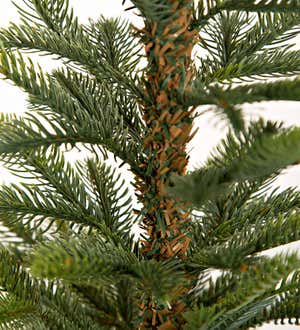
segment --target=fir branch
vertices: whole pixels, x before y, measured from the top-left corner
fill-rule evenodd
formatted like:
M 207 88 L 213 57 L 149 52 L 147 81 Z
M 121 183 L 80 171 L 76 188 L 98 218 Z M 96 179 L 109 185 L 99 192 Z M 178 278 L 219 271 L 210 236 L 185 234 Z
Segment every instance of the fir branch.
M 62 228 L 69 222 L 67 227 L 71 228 L 74 224 L 93 227 L 100 231 L 102 235 L 109 237 L 114 234 L 117 240 L 118 235 L 130 243 L 130 229 L 132 224 L 131 203 L 131 199 L 127 189 L 123 190 L 120 187 L 125 183 L 120 181 L 120 176 L 115 177 L 115 172 L 105 165 L 90 159 L 86 163 L 76 162 L 77 172 L 64 158 L 62 153 L 57 148 L 53 148 L 46 152 L 39 150 L 28 153 L 21 153 L 18 158 L 14 155 L 5 158 L 5 164 L 12 172 L 27 173 L 30 171 L 31 175 L 18 175 L 27 180 L 32 179 L 38 180 L 38 184 L 28 186 L 33 193 L 38 195 L 39 200 L 53 200 L 49 212 L 52 213 L 54 224 Z M 45 219 L 47 223 L 51 219 L 51 215 L 45 214 Z M 16 218 L 13 223 L 9 222 L 10 226 L 18 226 Z M 69 216 L 65 219 L 63 215 L 70 211 Z M 22 208 L 22 201 L 19 201 L 19 207 Z M 44 223 L 40 217 L 40 226 Z M 36 212 L 40 209 L 35 204 Z M 46 210 L 45 205 L 42 210 Z M 58 215 L 62 213 L 62 218 Z M 62 198 L 62 202 L 58 201 Z M 90 221 L 95 222 L 89 224 Z
M 280 284 L 278 288 L 273 292 L 277 294 L 275 300 L 272 305 L 268 308 L 263 309 L 260 313 L 248 321 L 246 325 L 247 327 L 265 322 L 275 321 L 275 324 L 284 324 L 287 318 L 289 324 L 299 325 L 299 321 L 300 317 L 299 312 L 299 271 L 297 271 L 289 278 L 283 279 Z
M 138 261 L 135 255 L 124 250 L 120 247 L 106 246 L 102 240 L 95 237 L 88 237 L 81 234 L 80 239 L 76 238 L 65 240 L 60 240 L 40 246 L 34 254 L 31 271 L 34 275 L 52 279 L 59 278 L 63 278 L 71 282 L 83 285 L 91 285 L 99 288 L 103 286 L 107 286 L 112 284 L 117 280 L 118 274 L 126 273 L 131 265 Z M 53 259 L 56 262 L 53 264 Z M 40 266 L 43 262 L 43 267 Z
M 127 188 L 124 189 L 125 181 L 120 179 L 121 175 L 116 175 L 116 170 L 114 170 L 110 167 L 105 165 L 105 164 L 90 158 L 86 160 L 85 164 L 79 163 L 77 165 L 79 171 L 80 167 L 86 171 L 81 170 L 81 175 L 85 177 L 85 181 L 87 184 L 101 210 L 102 218 L 106 226 L 114 233 L 119 233 L 127 237 L 128 237 L 133 222 L 132 217 L 132 200 Z
M 277 60 L 275 53 L 285 52 L 293 45 L 289 41 L 298 34 L 300 21 L 299 14 L 260 14 L 257 20 L 254 15 L 250 15 L 243 12 L 233 11 L 235 12 L 223 12 L 216 16 L 208 25 L 203 28 L 201 39 L 200 47 L 209 54 L 210 62 L 206 63 L 207 58 L 202 59 L 201 72 L 204 68 L 207 74 L 213 70 L 219 72 L 222 68 L 226 74 L 239 74 L 243 75 L 244 65 L 249 65 L 255 62 L 254 67 L 269 70 L 268 66 L 268 62 L 263 63 L 259 63 L 257 59 L 262 55 L 270 57 L 268 59 L 273 61 Z M 252 76 L 248 72 L 244 76 Z M 235 73 L 228 71 L 237 70 Z M 209 67 L 213 64 L 213 69 Z M 277 72 L 275 68 L 274 74 Z
M 63 145 L 67 146 L 69 144 L 73 146 L 78 142 L 87 143 L 93 143 L 102 142 L 98 135 L 90 136 L 84 136 L 80 131 L 79 135 L 74 129 L 74 127 L 60 116 L 54 115 L 56 114 L 47 115 L 43 111 L 42 116 L 46 123 L 54 130 L 54 134 L 41 123 L 41 118 L 35 114 L 28 113 L 26 120 L 24 118 L 15 120 L 11 122 L 2 123 L 1 142 L 0 152 L 3 154 L 15 153 L 22 151 L 30 150 L 34 148 L 44 147 L 46 148 L 53 144 L 58 146 Z M 91 125 L 95 127 L 96 122 L 92 124 L 91 121 L 87 126 L 86 122 L 83 128 L 86 132 L 88 131 L 87 127 Z M 90 132 L 94 131 L 95 134 L 95 129 L 91 129 Z
M 143 93 L 136 84 L 125 69 L 128 61 L 120 62 L 125 65 L 125 68 L 119 66 L 118 68 L 111 65 L 112 61 L 112 56 L 118 56 L 114 53 L 105 53 L 106 49 L 102 49 L 103 54 L 90 38 L 89 33 L 82 27 L 76 25 L 76 31 L 68 32 L 62 35 L 41 26 L 34 27 L 25 20 L 20 26 L 11 23 L 8 29 L 4 29 L 0 30 L 0 40 L 5 48 L 10 48 L 23 49 L 31 51 L 36 50 L 43 53 L 55 55 L 57 59 L 61 59 L 67 66 L 71 62 L 96 77 L 99 82 L 103 81 L 120 86 L 124 89 L 130 91 L 136 98 L 141 97 Z M 114 42 L 109 38 L 107 42 Z M 102 25 L 107 23 L 103 20 Z M 120 28 L 116 25 L 116 29 Z M 127 38 L 131 38 L 128 34 Z M 86 48 L 90 51 L 85 51 Z M 123 31 L 119 31 L 121 34 Z
M 106 18 L 102 17 L 96 21 L 90 21 L 90 24 L 86 28 L 89 34 L 91 41 L 98 51 L 102 56 L 103 61 L 109 64 L 112 68 L 117 69 L 124 73 L 128 72 L 132 73 L 136 71 L 141 55 L 141 49 L 136 40 L 132 35 L 131 27 L 127 21 L 123 21 L 118 18 L 104 19 Z M 135 77 L 135 81 L 139 78 Z
M 282 215 L 277 218 L 270 221 L 265 221 L 264 223 L 260 223 L 257 221 L 255 225 L 249 226 L 247 230 L 246 228 L 239 233 L 240 234 L 235 233 L 231 239 L 233 241 L 235 240 L 240 242 L 240 244 L 246 246 L 253 247 L 251 254 L 262 252 L 265 250 L 293 242 L 299 240 L 300 234 L 300 222 L 299 215 L 294 215 L 284 216 Z M 243 238 L 245 240 L 242 242 Z
M 46 284 L 44 281 L 38 280 L 29 275 L 16 261 L 8 252 L 2 249 L 0 261 L 0 284 L 7 292 L 11 293 L 19 300 L 24 300 L 34 305 L 42 321 L 48 320 L 47 326 L 51 326 L 61 328 L 68 326 L 83 327 L 91 327 L 91 329 L 96 329 L 89 314 L 90 312 L 86 306 L 81 305 L 79 298 L 72 294 L 60 284 L 56 282 L 55 286 L 51 283 Z
M 227 189 L 228 184 L 245 180 L 255 180 L 269 175 L 297 162 L 300 156 L 298 153 L 299 129 L 295 128 L 288 130 L 278 131 L 278 127 L 270 122 L 264 123 L 261 121 L 251 125 L 247 131 L 237 135 L 229 134 L 216 149 L 216 154 L 207 162 L 206 166 L 183 177 L 173 177 L 173 184 L 176 187 L 170 187 L 169 191 L 186 201 L 199 206 L 207 199 L 212 199 L 221 194 L 222 190 Z
M 24 221 L 28 231 L 32 225 L 33 230 L 40 228 L 43 224 L 45 227 L 45 221 L 47 219 L 45 232 L 54 225 L 59 223 L 61 225 L 63 221 L 80 224 L 86 226 L 90 226 L 104 230 L 103 229 L 100 221 L 80 209 L 80 207 L 71 204 L 61 199 L 59 195 L 41 190 L 37 187 L 27 186 L 29 185 L 18 186 L 13 184 L 10 186 L 2 186 L 0 193 L 0 212 L 3 216 L 8 215 L 9 219 L 12 215 L 16 215 L 16 221 Z M 14 218 L 11 219 L 15 222 Z
M 238 107 L 236 105 L 228 95 L 227 91 L 229 90 L 229 86 L 227 90 L 226 90 L 219 86 L 215 86 L 211 85 L 206 86 L 203 82 L 197 80 L 193 82 L 193 86 L 191 90 L 187 91 L 179 98 L 179 102 L 185 106 L 214 105 L 206 111 L 212 111 L 222 120 L 226 119 L 233 129 L 238 132 L 245 129 L 245 121 L 241 109 Z
M 68 207 L 72 209 L 72 211 L 77 210 L 78 214 L 82 214 L 89 219 L 98 219 L 99 223 L 103 223 L 101 218 L 102 214 L 92 197 L 88 192 L 84 184 L 79 175 L 71 165 L 70 163 L 66 161 L 62 153 L 56 148 L 50 148 L 47 152 L 40 150 L 34 150 L 30 152 L 22 152 L 16 155 L 13 154 L 3 157 L 4 165 L 13 173 L 24 180 L 29 181 L 36 180 L 29 187 L 34 189 L 36 187 L 41 195 L 49 193 L 54 197 L 65 202 Z M 60 231 L 64 231 L 72 229 L 74 222 L 67 222 L 59 219 L 54 222 Z M 22 226 L 22 222 L 13 217 L 11 220 L 7 219 L 4 223 L 12 229 Z M 29 234 L 28 230 L 34 230 L 28 227 L 25 233 Z M 46 224 L 49 219 L 45 219 Z M 39 233 L 35 231 L 37 235 Z
M 295 265 L 300 265 L 296 255 L 292 255 L 285 257 L 280 255 L 271 259 L 267 258 L 255 265 L 248 267 L 240 276 L 240 281 L 238 281 L 235 288 L 227 292 L 220 301 L 209 307 L 200 306 L 193 311 L 185 313 L 187 324 L 186 328 L 190 329 L 205 327 L 208 329 L 222 329 L 226 328 L 235 329 L 239 329 L 239 320 L 242 324 L 252 318 L 255 314 L 259 314 L 263 307 L 270 306 L 275 298 L 274 292 L 277 284 L 280 279 L 285 278 L 294 270 Z M 209 318 L 203 319 L 202 313 L 211 314 L 212 309 L 214 316 Z
M 291 189 L 286 190 L 279 194 L 276 194 L 276 189 L 268 198 L 248 195 L 254 193 L 260 185 L 246 182 L 238 185 L 228 193 L 214 201 L 208 201 L 200 210 L 205 214 L 200 219 L 196 219 L 191 227 L 195 234 L 195 249 L 199 240 L 206 246 L 210 246 L 218 242 L 227 242 L 228 239 L 238 242 L 242 245 L 247 246 L 248 239 L 254 241 L 248 245 L 253 245 L 256 252 L 276 246 L 277 239 L 282 239 L 282 244 L 297 240 L 298 234 L 298 216 L 293 214 L 299 209 L 299 193 Z M 280 230 L 286 227 L 286 231 Z M 246 238 L 244 242 L 242 236 Z M 263 248 L 263 243 L 267 243 Z
M 63 156 L 57 148 L 52 148 L 46 153 L 41 150 L 21 154 L 17 158 L 13 156 L 5 158 L 6 164 L 11 170 L 23 173 L 30 171 L 31 175 L 24 178 L 39 180 L 38 184 L 25 186 L 25 191 L 21 193 L 16 186 L 3 188 L 2 194 L 6 194 L 5 200 L 9 210 L 5 210 L 6 223 L 13 229 L 19 225 L 23 226 L 21 220 L 36 223 L 38 227 L 47 225 L 45 230 L 52 228 L 52 224 L 59 229 L 66 225 L 71 228 L 74 224 L 96 228 L 103 235 L 108 238 L 113 237 L 118 245 L 121 237 L 124 243 L 131 244 L 130 229 L 132 225 L 131 200 L 127 190 L 120 189 L 124 182 L 120 182 L 120 176 L 115 177 L 115 171 L 91 159 L 87 160 L 86 164 L 77 163 L 78 172 L 74 170 L 70 164 L 64 160 Z M 26 231 L 31 230 L 37 231 L 37 227 L 31 228 L 26 225 Z M 16 188 L 20 196 L 26 199 L 20 198 L 13 192 Z M 81 165 L 87 172 L 80 169 Z
M 300 80 L 298 77 L 292 80 L 282 80 L 274 82 L 257 83 L 255 84 L 241 86 L 233 88 L 229 88 L 224 94 L 231 104 L 254 103 L 252 102 L 271 101 L 279 100 L 288 101 L 300 101 L 299 93 L 300 85 Z
M 62 71 L 55 71 L 53 75 L 59 84 L 61 88 L 65 89 L 69 96 L 75 100 L 93 117 L 97 120 L 102 120 L 101 112 L 107 111 L 107 107 L 112 107 L 115 111 L 119 113 L 120 121 L 122 117 L 123 130 L 127 130 L 129 135 L 135 144 L 140 144 L 141 142 L 140 136 L 144 130 L 144 124 L 141 119 L 137 108 L 137 104 L 128 93 L 123 93 L 125 92 L 114 87 L 114 91 L 109 91 L 109 86 L 103 84 L 99 86 L 96 82 L 92 81 L 87 77 L 68 70 L 66 72 Z M 95 99 L 95 92 L 97 96 Z
M 12 295 L 4 292 L 0 292 L 0 329 L 20 329 L 26 327 L 44 329 L 46 329 L 45 325 L 41 321 L 38 315 L 36 307 L 29 302 L 24 300 L 19 300 Z
M 240 48 L 243 39 L 246 39 L 253 24 L 255 18 L 245 13 L 236 11 L 237 12 L 222 12 L 209 24 L 203 28 L 202 33 L 200 36 L 201 40 L 200 47 L 209 53 L 209 55 L 220 67 L 224 67 L 230 63 L 239 62 L 246 56 L 239 57 L 245 47 Z M 253 55 L 253 52 L 249 54 Z
M 228 291 L 235 291 L 237 284 L 240 280 L 241 273 L 239 272 L 234 273 L 230 272 L 223 272 L 215 279 L 208 273 L 205 277 L 205 281 L 198 280 L 193 288 L 189 293 L 189 301 L 191 305 L 195 305 L 199 306 L 208 307 L 216 304 L 225 296 Z M 198 276 L 204 277 L 203 272 Z
M 224 103 L 220 102 L 221 104 L 219 105 L 215 108 L 209 109 L 215 112 L 216 116 L 220 116 L 220 120 L 224 120 L 224 119 L 228 121 L 228 123 L 233 130 L 237 132 L 242 131 L 245 129 L 245 120 L 241 109 L 225 102 Z
M 140 134 L 142 129 L 142 125 L 136 109 L 132 110 L 132 107 L 129 102 L 127 107 L 119 105 L 124 97 L 108 92 L 107 87 L 97 84 L 97 82 L 88 77 L 81 74 L 61 71 L 56 71 L 54 74 L 55 79 L 49 75 L 44 75 L 40 67 L 36 69 L 32 63 L 26 64 L 20 53 L 17 58 L 13 53 L 2 50 L 0 70 L 7 78 L 11 80 L 18 86 L 24 89 L 30 96 L 29 100 L 35 110 L 41 114 L 46 113 L 50 110 L 57 114 L 56 119 L 60 115 L 65 118 L 74 126 L 78 126 L 79 123 L 88 119 L 90 123 L 94 122 L 93 126 L 102 126 L 101 130 L 105 130 L 109 134 L 105 128 L 103 123 L 112 122 L 111 133 L 118 135 L 118 140 L 128 145 L 131 144 L 132 149 L 140 139 Z M 136 157 L 139 152 L 136 150 L 132 156 L 130 162 L 129 159 L 130 152 L 128 146 L 125 154 L 122 147 L 117 151 L 114 143 L 104 143 L 107 138 L 102 141 L 107 147 L 124 161 L 128 161 L 132 167 L 137 170 Z M 131 136 L 132 142 L 127 141 L 127 134 Z M 112 112 L 107 112 L 109 107 Z M 82 126 L 78 128 L 82 131 Z
M 247 329 L 254 326 L 260 325 L 265 322 L 275 321 L 275 325 L 279 324 L 285 324 L 286 319 L 288 319 L 288 323 L 298 325 L 299 323 L 299 311 L 298 307 L 299 301 L 298 297 L 299 293 L 299 272 L 297 269 L 293 274 L 286 277 L 279 283 L 275 289 L 266 292 L 265 297 L 272 295 L 275 296 L 271 305 L 261 309 L 260 311 L 256 311 L 246 319 L 246 320 L 242 318 L 234 325 L 239 326 L 243 329 Z
M 240 33 L 240 37 L 239 44 L 235 59 L 239 61 L 248 56 L 250 56 L 255 52 L 266 50 L 271 51 L 282 50 L 286 50 L 294 46 L 293 39 L 300 33 L 300 13 L 259 13 L 258 18 L 254 26 L 244 34 Z
M 216 86 L 209 86 L 205 88 L 197 83 L 191 91 L 185 93 L 183 104 L 191 106 L 195 106 L 207 104 L 213 104 L 217 105 L 219 109 L 236 106 L 245 103 L 250 103 L 266 101 L 299 101 L 300 99 L 299 95 L 300 81 L 299 77 L 271 82 L 244 84 L 242 86 L 234 87 L 230 86 L 226 87 Z
M 275 221 L 280 217 L 287 217 L 292 216 L 291 220 L 298 221 L 294 217 L 297 213 L 300 207 L 300 196 L 299 192 L 294 189 L 290 188 L 279 193 L 277 193 L 277 189 L 273 190 L 269 196 L 254 196 L 245 203 L 240 209 L 236 209 L 234 213 L 231 218 L 233 220 L 232 222 L 237 230 L 239 230 L 243 227 L 245 223 L 254 224 L 259 220 L 263 223 L 270 221 Z M 245 222 L 239 222 L 238 220 L 234 220 L 234 218 L 239 218 L 243 212 L 247 221 Z
M 244 79 L 249 82 L 253 80 L 257 77 L 270 78 L 286 77 L 298 74 L 300 71 L 299 50 L 291 51 L 284 50 L 270 51 L 266 50 L 257 54 L 255 53 L 239 62 L 232 62 L 223 67 L 218 63 L 206 58 L 202 59 L 198 73 L 197 80 L 202 81 L 204 80 L 206 84 L 217 82 L 234 81 L 232 80 L 240 81 Z
M 76 239 L 64 241 L 51 242 L 38 248 L 34 254 L 31 269 L 34 275 L 54 279 L 62 278 L 72 283 L 80 285 L 90 285 L 98 289 L 104 286 L 116 283 L 121 279 L 125 277 L 133 281 L 140 294 L 149 297 L 154 297 L 165 302 L 175 297 L 178 293 L 183 282 L 185 281 L 179 263 L 174 261 L 162 262 L 158 262 L 154 260 L 140 260 L 131 252 L 124 250 L 121 246 L 117 247 L 109 244 L 105 244 L 100 240 L 95 237 L 85 237 L 81 235 L 80 240 Z M 170 291 L 171 286 L 174 289 Z
M 190 252 L 192 255 L 194 250 L 204 249 L 217 243 L 226 241 L 238 228 L 242 228 L 244 223 L 242 219 L 245 219 L 240 215 L 246 210 L 248 210 L 248 205 L 251 205 L 252 200 L 262 198 L 261 196 L 268 190 L 276 177 L 276 175 L 268 179 L 262 178 L 259 180 L 239 182 L 230 186 L 223 193 L 219 194 L 217 198 L 206 201 L 199 209 L 200 214 L 194 213 L 189 228 L 189 233 L 192 237 L 192 241 L 190 247 Z M 297 199 L 294 195 L 291 199 L 296 202 L 291 206 L 296 207 L 297 203 Z M 263 206 L 261 210 L 263 215 L 265 215 Z M 269 213 L 272 218 L 274 211 Z M 278 208 L 278 215 L 281 211 L 281 208 Z M 255 222 L 255 214 L 252 222 Z M 285 204 L 288 206 L 293 202 Z M 251 209 L 251 206 L 249 206 L 249 214 Z M 245 218 L 248 219 L 248 212 Z M 258 206 L 255 202 L 254 207 Z M 285 198 L 282 204 L 284 204 Z M 264 202 L 262 201 L 262 206 Z
M 95 288 L 94 286 L 90 286 L 73 284 L 71 287 L 82 299 L 83 303 L 89 304 L 93 304 L 95 309 L 97 310 L 97 320 L 102 325 L 101 329 L 105 329 L 109 330 L 112 326 L 123 329 L 129 330 L 138 324 L 135 312 L 136 308 L 137 295 L 136 290 L 131 282 L 126 279 L 122 279 L 117 283 L 115 278 L 114 286 L 110 285 L 106 286 L 102 285 L 100 289 Z M 124 300 L 127 302 L 126 306 L 124 306 Z M 121 294 L 125 291 L 126 295 Z
M 300 5 L 299 0 L 285 0 L 281 1 L 277 0 L 261 0 L 257 1 L 253 0 L 206 0 L 204 1 L 202 0 L 198 2 L 196 9 L 194 13 L 194 19 L 192 25 L 192 27 L 200 28 L 209 22 L 209 20 L 215 16 L 223 11 L 236 11 L 257 12 L 259 13 L 264 12 L 300 13 Z
M 216 16 L 208 25 L 204 27 L 204 32 L 200 46 L 209 53 L 209 56 L 200 59 L 201 74 L 199 76 L 200 80 L 209 78 L 208 82 L 228 80 L 236 78 L 243 79 L 250 78 L 254 75 L 259 76 L 277 76 L 281 74 L 281 70 L 288 61 L 296 58 L 297 51 L 286 53 L 291 44 L 287 42 L 297 35 L 299 30 L 299 13 L 294 14 L 290 13 L 274 14 L 260 14 L 258 20 L 252 15 L 236 11 L 238 12 L 223 12 Z M 294 74 L 298 72 L 297 63 L 293 63 L 296 65 L 290 67 Z M 282 54 L 286 55 L 285 62 L 280 62 Z M 285 69 L 286 75 L 290 69 Z M 256 68 L 256 72 L 250 72 Z
M 37 50 L 41 52 L 54 55 L 63 60 L 66 64 L 71 61 L 84 68 L 85 68 L 93 74 L 98 75 L 104 72 L 103 63 L 95 63 L 95 58 L 93 55 L 97 55 L 97 51 L 90 41 L 86 34 L 80 29 L 76 36 L 77 42 L 70 43 L 71 37 L 70 35 L 68 39 L 64 36 L 59 35 L 48 29 L 40 27 L 36 28 L 25 21 L 22 25 L 11 24 L 7 30 L 3 29 L 0 32 L 0 38 L 5 48 L 9 48 L 24 49 L 29 51 Z M 84 47 L 84 49 L 89 49 L 90 46 L 91 53 L 85 52 L 83 50 L 80 46 Z M 71 38 L 76 38 L 73 34 Z
M 38 181 L 37 185 L 41 190 L 50 191 L 59 195 L 66 201 L 83 210 L 87 211 L 89 210 L 92 215 L 92 209 L 96 211 L 91 197 L 86 190 L 85 186 L 78 173 L 69 162 L 65 160 L 64 154 L 57 148 L 53 147 L 46 152 L 42 150 L 34 150 L 30 152 L 26 152 L 15 155 L 8 156 L 4 158 L 5 165 L 12 173 L 16 174 L 23 179 L 29 180 L 33 179 Z
M 24 7 L 19 6 L 17 3 L 13 2 L 19 13 L 23 19 L 32 22 L 36 26 L 45 26 L 55 32 L 59 34 L 64 34 L 66 31 L 75 33 L 78 28 L 78 21 L 77 17 L 74 17 L 74 13 L 73 9 L 69 5 L 69 0 L 63 1 L 63 2 L 55 0 L 48 1 L 44 0 L 23 0 Z
M 197 231 L 193 231 L 196 238 L 191 252 L 191 256 L 194 265 L 197 264 L 203 269 L 211 267 L 238 269 L 241 265 L 253 262 L 257 253 L 284 244 L 290 243 L 299 239 L 299 215 L 294 213 L 299 209 L 299 193 L 291 190 L 288 190 L 277 195 L 272 195 L 266 199 L 261 199 L 254 198 L 252 202 L 246 204 L 245 207 L 236 208 L 234 214 L 227 216 L 228 220 L 219 221 L 220 224 L 211 229 L 206 227 L 207 220 L 204 215 L 198 224 L 199 228 L 199 232 L 197 237 Z M 198 247 L 196 242 L 202 243 Z
M 123 121 L 116 112 L 114 109 L 115 116 L 111 113 L 102 113 L 103 117 L 102 121 L 96 121 L 83 111 L 77 114 L 78 121 L 71 121 L 64 116 L 50 112 L 44 111 L 37 113 L 27 113 L 26 117 L 7 122 L 2 122 L 2 130 L 0 136 L 0 153 L 4 155 L 29 151 L 38 148 L 48 149 L 51 145 L 56 146 L 74 147 L 77 143 L 83 143 L 85 147 L 89 148 L 89 145 L 93 145 L 100 150 L 108 149 L 125 162 L 133 165 L 133 169 L 137 167 L 135 163 L 136 149 L 136 145 L 127 139 L 127 129 L 124 133 L 123 126 Z
M 247 223 L 240 229 L 236 227 L 233 233 L 229 235 L 231 227 L 225 235 L 228 237 L 216 238 L 214 233 L 210 235 L 209 239 L 205 241 L 207 247 L 200 249 L 196 246 L 191 256 L 191 261 L 204 269 L 211 267 L 223 269 L 230 269 L 235 270 L 240 268 L 242 264 L 252 263 L 256 259 L 256 254 L 275 247 L 297 241 L 300 236 L 300 225 L 299 216 L 295 215 L 283 216 L 277 218 L 271 219 L 258 218 L 254 224 Z M 224 224 L 217 229 L 225 231 L 227 229 Z M 212 243 L 217 241 L 219 243 Z

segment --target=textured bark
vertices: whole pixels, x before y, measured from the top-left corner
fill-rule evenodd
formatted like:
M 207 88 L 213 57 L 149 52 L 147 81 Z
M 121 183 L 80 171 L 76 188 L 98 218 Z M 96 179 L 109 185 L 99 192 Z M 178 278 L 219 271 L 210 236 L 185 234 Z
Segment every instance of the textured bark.
M 191 133 L 193 120 L 193 109 L 185 108 L 177 103 L 177 99 L 188 89 L 193 76 L 193 68 L 191 64 L 191 53 L 196 40 L 194 31 L 189 31 L 191 1 L 174 2 L 170 0 L 174 9 L 174 18 L 166 25 L 157 23 L 147 24 L 144 29 L 140 31 L 145 47 L 148 60 L 148 70 L 145 80 L 145 90 L 148 101 L 142 104 L 143 115 L 148 129 L 147 134 L 144 138 L 144 149 L 147 159 L 145 163 L 141 165 L 142 175 L 137 178 L 140 195 L 139 199 L 144 205 L 143 213 L 144 217 L 142 228 L 146 230 L 149 238 L 143 242 L 143 252 L 151 257 L 159 259 L 167 259 L 176 256 L 185 256 L 189 243 L 189 239 L 182 229 L 188 220 L 188 213 L 184 211 L 184 207 L 166 194 L 165 188 L 169 181 L 172 174 L 181 175 L 185 174 L 188 161 L 186 146 L 192 137 Z
M 145 77 L 145 92 L 147 101 L 141 104 L 144 119 L 148 129 L 147 134 L 144 138 L 144 149 L 147 161 L 141 165 L 142 175 L 136 178 L 136 182 L 139 193 L 139 199 L 143 206 L 143 221 L 141 226 L 148 235 L 143 242 L 142 251 L 146 257 L 164 260 L 176 257 L 185 258 L 190 241 L 185 229 L 190 217 L 184 206 L 166 194 L 165 188 L 170 182 L 171 174 L 184 175 L 188 164 L 188 156 L 185 147 L 192 137 L 193 114 L 194 110 L 180 105 L 177 101 L 184 92 L 188 90 L 194 74 L 191 58 L 191 54 L 199 33 L 189 30 L 193 1 L 169 1 L 174 13 L 171 20 L 165 20 L 168 22 L 145 22 L 145 27 L 138 32 L 144 45 L 148 62 L 148 69 Z M 155 302 L 145 302 L 140 306 L 146 316 L 144 317 L 145 321 L 142 328 L 147 329 L 178 329 L 182 321 L 180 315 L 185 306 L 179 298 L 166 306 L 158 307 Z M 178 290 L 183 295 L 186 289 L 182 288 Z

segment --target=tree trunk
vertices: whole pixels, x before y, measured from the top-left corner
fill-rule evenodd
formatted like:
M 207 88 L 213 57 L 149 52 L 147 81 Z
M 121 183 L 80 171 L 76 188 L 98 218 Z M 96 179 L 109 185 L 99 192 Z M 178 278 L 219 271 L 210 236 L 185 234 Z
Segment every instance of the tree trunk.
M 193 78 L 194 70 L 191 59 L 191 54 L 197 39 L 198 32 L 189 30 L 193 1 L 169 1 L 174 13 L 172 19 L 166 22 L 145 22 L 145 26 L 139 33 L 141 39 L 145 46 L 146 55 L 148 60 L 148 68 L 145 78 L 145 92 L 147 100 L 141 105 L 144 119 L 148 129 L 147 134 L 144 138 L 144 149 L 147 161 L 140 166 L 143 174 L 137 178 L 137 185 L 139 192 L 139 199 L 143 205 L 143 222 L 141 226 L 147 233 L 147 237 L 143 242 L 142 252 L 146 257 L 158 260 L 164 260 L 172 258 L 185 258 L 190 241 L 185 229 L 189 219 L 189 215 L 184 206 L 167 195 L 165 187 L 170 183 L 171 174 L 184 175 L 188 162 L 186 146 L 192 137 L 191 133 L 193 121 L 193 110 L 178 104 L 178 100 L 189 87 Z M 147 315 L 143 326 L 144 329 L 179 329 L 180 314 L 185 307 L 178 296 L 178 301 L 173 301 L 170 305 L 161 308 L 154 302 L 143 303 L 142 308 Z

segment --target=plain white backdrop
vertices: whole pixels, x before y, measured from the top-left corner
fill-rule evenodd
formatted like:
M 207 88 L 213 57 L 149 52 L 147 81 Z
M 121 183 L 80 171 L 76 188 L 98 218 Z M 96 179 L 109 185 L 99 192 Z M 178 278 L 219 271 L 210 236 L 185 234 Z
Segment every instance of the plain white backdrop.
M 190 169 L 194 168 L 201 164 L 206 158 L 212 149 L 226 132 L 226 123 L 219 123 L 213 115 L 206 114 L 199 117 L 195 125 L 199 127 L 198 134 L 189 145 L 190 155 Z M 70 4 L 74 7 L 75 12 L 83 23 L 87 22 L 89 17 L 96 20 L 100 15 L 117 17 L 118 16 L 128 19 L 136 25 L 140 25 L 141 23 L 139 18 L 131 12 L 124 12 L 124 7 L 121 6 L 122 0 L 70 0 Z M 287 125 L 300 125 L 300 108 L 298 102 L 263 102 L 244 106 L 245 115 L 249 120 L 257 118 L 259 116 L 270 119 L 283 121 Z M 24 112 L 26 109 L 26 95 L 16 87 L 6 81 L 0 80 L 0 112 Z M 300 188 L 300 166 L 296 166 L 284 171 L 275 184 L 282 189 L 291 186 Z M 9 21 L 18 22 L 18 16 L 17 11 L 10 0 L 0 0 L 0 26 L 4 27 L 8 25 Z M 45 71 L 50 71 L 59 64 L 52 61 L 50 57 L 43 57 L 39 59 L 36 55 L 32 55 L 33 59 L 40 62 Z M 14 181 L 18 180 L 7 172 L 4 168 L 0 167 L 0 183 L 8 183 Z M 298 250 L 300 244 L 296 242 L 286 246 L 269 251 L 269 254 L 273 254 L 283 250 Z M 269 324 L 259 328 L 264 330 L 271 329 L 292 329 L 295 327 L 290 325 L 280 326 Z M 67 155 L 70 160 L 81 158 L 86 154 L 80 153 L 72 152 Z M 198 112 L 202 113 L 208 107 L 200 107 Z M 124 176 L 130 180 L 130 174 L 124 172 Z M 17 4 L 22 4 L 22 0 L 16 0 Z M 296 41 L 299 46 L 300 42 Z

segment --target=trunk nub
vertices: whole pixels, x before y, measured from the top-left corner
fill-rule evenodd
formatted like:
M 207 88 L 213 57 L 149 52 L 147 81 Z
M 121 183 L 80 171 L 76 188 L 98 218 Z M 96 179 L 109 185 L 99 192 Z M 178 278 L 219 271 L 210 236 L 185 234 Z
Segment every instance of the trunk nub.
M 184 210 L 184 206 L 167 196 L 165 189 L 172 174 L 181 175 L 185 174 L 188 161 L 186 150 L 186 144 L 191 140 L 192 120 L 192 113 L 194 109 L 189 110 L 176 102 L 189 87 L 193 74 L 193 68 L 191 64 L 191 53 L 196 41 L 196 32 L 189 30 L 191 15 L 192 1 L 169 1 L 174 13 L 172 19 L 165 22 L 145 23 L 145 28 L 140 31 L 142 40 L 145 46 L 148 63 L 148 69 L 145 79 L 145 88 L 148 101 L 142 105 L 144 119 L 148 129 L 147 134 L 144 139 L 144 148 L 147 160 L 140 170 L 145 174 L 136 179 L 140 193 L 140 201 L 144 204 L 142 228 L 146 230 L 148 237 L 143 243 L 143 253 L 151 258 L 160 259 L 168 259 L 175 256 L 184 257 L 188 248 L 190 240 L 185 233 L 184 228 L 188 220 L 189 215 Z

